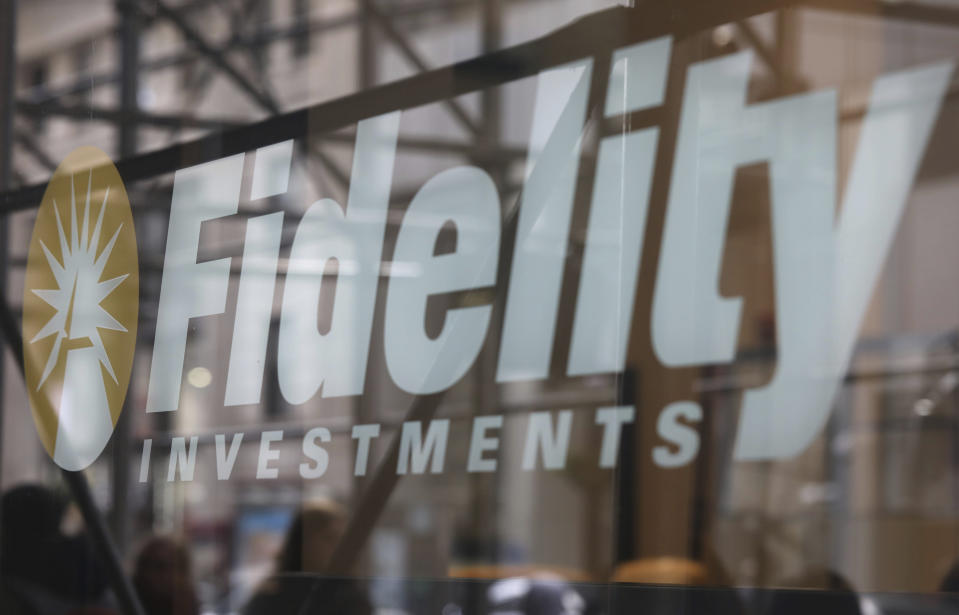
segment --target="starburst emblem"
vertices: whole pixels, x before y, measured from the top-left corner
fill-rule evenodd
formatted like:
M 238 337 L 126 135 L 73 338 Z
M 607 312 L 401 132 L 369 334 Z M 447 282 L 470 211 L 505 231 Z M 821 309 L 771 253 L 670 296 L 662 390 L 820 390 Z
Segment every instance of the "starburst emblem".
M 53 289 L 32 289 L 33 293 L 57 311 L 53 316 L 29 342 L 33 343 L 55 335 L 55 339 L 37 386 L 37 390 L 44 384 L 56 365 L 64 340 L 88 340 L 94 349 L 100 363 L 116 383 L 117 379 L 99 332 L 99 328 L 127 332 L 126 328 L 101 306 L 101 302 L 117 288 L 130 274 L 125 274 L 101 281 L 104 269 L 122 229 L 121 222 L 103 249 L 97 254 L 109 192 L 108 186 L 91 232 L 90 226 L 92 174 L 90 170 L 81 227 L 79 226 L 74 177 L 70 177 L 71 197 L 70 212 L 71 218 L 70 237 L 65 232 L 56 199 L 53 200 L 62 262 L 57 259 L 41 239 L 40 244 L 58 287 Z
M 35 424 L 46 451 L 61 468 L 74 471 L 86 468 L 99 457 L 114 430 L 128 389 L 136 343 L 139 290 L 136 237 L 128 197 L 117 168 L 101 150 L 83 146 L 67 156 L 51 177 L 39 207 L 28 252 L 23 298 L 23 349 L 26 383 Z

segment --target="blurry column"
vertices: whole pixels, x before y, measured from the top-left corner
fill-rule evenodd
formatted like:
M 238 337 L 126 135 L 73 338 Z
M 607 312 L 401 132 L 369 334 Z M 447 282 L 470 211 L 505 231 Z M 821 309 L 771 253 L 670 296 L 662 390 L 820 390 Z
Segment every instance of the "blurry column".
M 17 0 L 0 0 L 0 193 L 10 189 L 13 168 L 12 163 L 13 126 L 16 61 L 16 18 Z M 0 294 L 6 302 L 8 231 L 8 220 L 5 212 L 0 212 Z M 4 402 L 6 362 L 6 347 L 0 347 L 0 451 L 3 451 L 3 421 L 6 411 Z M 0 480 L 2 480 L 2 454 L 0 454 Z
M 140 54 L 140 14 L 133 4 L 134 0 L 116 0 L 116 9 L 119 17 L 118 38 L 118 62 L 120 70 L 119 97 L 120 121 L 117 127 L 116 155 L 118 159 L 124 159 L 135 154 L 137 146 L 137 126 L 139 78 L 138 69 Z M 125 551 L 129 531 L 128 522 L 128 497 L 130 477 L 129 468 L 133 463 L 132 454 L 131 400 L 136 397 L 136 378 L 133 378 L 121 413 L 116 426 L 116 432 L 113 438 L 112 460 L 112 505 L 111 526 L 115 541 L 121 553 Z

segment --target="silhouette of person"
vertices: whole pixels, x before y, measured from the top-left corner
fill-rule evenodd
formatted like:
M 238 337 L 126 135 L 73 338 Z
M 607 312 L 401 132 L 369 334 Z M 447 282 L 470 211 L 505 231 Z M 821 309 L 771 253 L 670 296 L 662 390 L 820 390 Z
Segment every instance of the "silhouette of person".
M 0 526 L 0 561 L 2 568 L 0 579 L 0 611 L 5 615 L 68 615 L 79 612 L 113 612 L 106 591 L 106 578 L 87 536 L 81 532 L 74 535 L 67 535 L 62 528 L 68 500 L 42 485 L 20 485 L 4 494 L 0 503 L 2 522 Z
M 133 582 L 147 615 L 199 615 L 199 603 L 192 577 L 192 561 L 188 550 L 183 543 L 169 536 L 156 536 L 149 539 L 141 548 L 135 562 Z
M 959 594 L 959 561 L 957 561 L 947 573 L 943 579 L 940 586 L 940 591 L 950 593 L 955 593 Z
M 940 584 L 939 591 L 944 594 L 942 600 L 948 605 L 959 609 L 959 561 L 957 561 L 947 573 Z
M 243 610 L 243 615 L 274 615 L 290 613 L 309 615 L 322 613 L 360 615 L 372 614 L 372 608 L 365 593 L 353 579 L 322 576 L 328 568 L 333 551 L 345 528 L 345 515 L 341 507 L 331 501 L 323 500 L 302 505 L 289 527 L 276 562 L 276 573 L 261 585 Z

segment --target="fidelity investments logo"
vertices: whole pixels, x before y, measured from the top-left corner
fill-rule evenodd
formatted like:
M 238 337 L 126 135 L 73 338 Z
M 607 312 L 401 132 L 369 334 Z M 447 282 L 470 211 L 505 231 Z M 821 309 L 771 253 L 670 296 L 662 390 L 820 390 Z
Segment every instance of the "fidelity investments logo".
M 279 393 L 290 405 L 365 394 L 374 325 L 381 328 L 383 360 L 393 384 L 408 395 L 432 395 L 452 388 L 470 371 L 489 336 L 498 336 L 496 383 L 543 381 L 562 370 L 571 378 L 623 373 L 632 326 L 649 327 L 651 345 L 662 370 L 734 363 L 743 322 L 743 299 L 719 293 L 736 172 L 743 165 L 768 165 L 776 324 L 776 368 L 768 383 L 741 392 L 733 455 L 736 461 L 785 459 L 805 451 L 823 430 L 835 401 L 956 65 L 948 61 L 881 75 L 873 83 L 852 150 L 840 160 L 841 96 L 831 88 L 771 100 L 749 101 L 753 54 L 741 52 L 691 64 L 686 70 L 668 186 L 648 321 L 635 323 L 637 286 L 661 140 L 667 137 L 658 124 L 601 134 L 594 156 L 583 155 L 594 67 L 592 56 L 546 70 L 535 77 L 526 165 L 514 232 L 505 233 L 501 195 L 487 170 L 470 164 L 444 169 L 425 181 L 401 212 L 391 206 L 403 109 L 357 121 L 347 199 L 292 203 L 293 139 L 175 171 L 145 410 L 149 413 L 179 410 L 191 318 L 229 318 L 232 259 L 201 260 L 202 224 L 238 214 L 247 170 L 250 202 L 286 195 L 297 210 L 264 211 L 247 219 L 233 312 L 233 335 L 222 378 L 224 407 L 260 404 L 271 351 Z M 138 305 L 137 251 L 131 209 L 118 171 L 101 151 L 84 147 L 67 156 L 46 189 L 30 245 L 23 305 L 26 373 L 32 408 L 43 444 L 56 463 L 68 470 L 85 469 L 101 453 L 115 426 L 127 389 L 134 352 Z M 613 50 L 601 115 L 611 122 L 666 105 L 672 38 L 664 37 Z M 664 468 L 690 464 L 697 455 L 704 409 L 694 389 L 662 407 L 641 410 L 658 413 L 653 461 Z M 523 469 L 564 467 L 574 418 L 572 410 L 529 414 Z M 435 418 L 426 425 L 410 420 L 401 427 L 397 472 L 443 471 L 450 419 Z M 467 472 L 494 472 L 504 415 L 474 416 Z M 448 306 L 438 334 L 425 330 L 425 315 L 431 296 L 502 288 L 502 319 L 493 319 L 493 302 Z M 613 467 L 622 425 L 636 420 L 636 406 L 599 407 L 586 428 L 603 430 L 599 466 Z M 321 477 L 329 464 L 329 429 L 318 426 L 303 435 L 301 478 Z M 171 439 L 167 480 L 192 478 L 199 436 Z M 282 431 L 262 431 L 257 477 L 277 477 Z M 236 433 L 227 449 L 227 434 L 214 434 L 218 478 L 228 478 L 245 433 Z M 381 424 L 354 425 L 355 475 L 361 475 Z M 559 320 L 559 305 L 575 265 L 569 244 L 583 241 L 571 320 Z M 580 168 L 594 174 L 584 235 L 574 226 Z M 317 320 L 327 267 L 335 261 L 338 273 L 329 324 L 321 331 Z M 571 336 L 565 365 L 556 365 L 555 336 L 562 326 Z M 436 255 L 437 238 L 450 223 L 457 233 L 454 251 Z M 152 440 L 142 448 L 140 481 L 148 480 Z M 504 251 L 510 251 L 508 278 L 499 274 Z M 848 161 L 850 170 L 841 190 L 839 170 Z M 268 350 L 278 312 L 275 351 Z M 297 227 L 285 249 L 283 230 Z
M 86 468 L 99 456 L 114 430 L 128 387 L 136 338 L 139 278 L 135 231 L 128 197 L 117 169 L 100 149 L 84 146 L 70 153 L 56 170 L 47 187 L 37 215 L 28 254 L 23 302 L 23 329 L 26 381 L 34 419 L 44 448 L 61 468 L 74 471 Z

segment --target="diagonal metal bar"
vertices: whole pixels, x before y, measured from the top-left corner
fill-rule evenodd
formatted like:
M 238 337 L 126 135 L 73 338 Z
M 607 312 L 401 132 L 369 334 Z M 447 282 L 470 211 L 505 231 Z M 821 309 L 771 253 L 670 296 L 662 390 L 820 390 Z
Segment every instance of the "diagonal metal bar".
M 531 76 L 543 71 L 598 53 L 608 54 L 610 49 L 668 34 L 678 38 L 769 11 L 769 0 L 728 0 L 696 6 L 680 23 L 674 19 L 676 9 L 662 3 L 644 3 L 642 9 L 616 7 L 591 14 L 547 35 L 475 58 L 412 76 L 339 98 L 294 110 L 241 127 L 156 149 L 117 162 L 117 168 L 128 181 L 151 178 L 188 166 L 247 151 L 286 139 L 302 138 L 304 134 L 320 135 L 353 126 L 357 121 L 385 113 L 435 103 Z M 0 215 L 35 207 L 42 197 L 45 184 L 36 183 L 0 194 Z M 777 0 L 776 8 L 800 5 L 800 0 Z M 698 0 L 676 0 L 678 6 Z M 595 32 L 604 32 L 606 36 L 596 37 Z
M 412 150 L 443 155 L 456 155 L 468 157 L 476 157 L 483 153 L 487 153 L 498 162 L 505 164 L 514 160 L 525 159 L 528 155 L 527 148 L 508 144 L 498 143 L 495 147 L 476 144 L 475 142 L 441 138 L 411 136 L 400 137 L 397 142 L 398 150 Z M 354 131 L 318 135 L 317 139 L 324 142 L 349 144 L 354 142 L 356 136 Z
M 17 0 L 0 0 L 0 69 L 0 190 L 11 190 L 14 179 L 18 176 L 13 164 L 14 123 L 13 119 L 16 103 L 14 92 L 16 82 L 17 20 L 18 4 Z M 4 215 L 0 221 L 0 295 L 5 296 L 7 291 L 9 259 L 9 219 Z M 4 399 L 7 382 L 5 378 L 5 366 L 0 353 L 0 400 Z M 3 440 L 3 421 L 0 419 L 0 444 Z M 0 561 L 0 571 L 4 562 Z M 18 184 L 23 182 L 18 179 Z
M 128 114 L 120 109 L 107 107 L 78 104 L 68 104 L 56 102 L 40 103 L 18 100 L 17 105 L 17 112 L 25 116 L 42 117 L 53 115 L 62 116 L 81 121 L 103 121 L 118 123 L 128 115 L 136 124 L 167 128 L 195 128 L 215 130 L 223 130 L 243 125 L 242 121 L 238 120 L 198 118 L 190 115 L 172 114 L 160 114 L 137 111 Z
M 329 17 L 315 18 L 286 25 L 270 27 L 253 35 L 234 36 L 217 46 L 217 51 L 222 54 L 248 47 L 265 47 L 306 32 L 313 34 L 349 27 L 360 19 L 358 12 Z M 71 82 L 59 87 L 47 87 L 43 90 L 27 89 L 22 92 L 32 101 L 43 102 L 87 91 L 93 88 L 108 85 L 119 81 L 119 75 L 114 71 L 78 73 Z M 450 10 L 474 5 L 477 0 L 429 0 L 415 4 L 399 6 L 386 13 L 390 19 L 404 19 L 417 16 L 438 9 Z M 142 73 L 151 72 L 181 66 L 193 60 L 194 54 L 177 52 L 140 62 L 138 69 Z M 177 8 L 181 15 L 199 7 L 190 4 Z M 196 3 L 205 6 L 209 2 Z
M 845 0 L 806 0 L 800 5 L 827 11 L 855 14 L 873 17 L 934 24 L 945 26 L 954 26 L 959 25 L 959 11 L 953 6 L 944 4 L 907 1 Z
M 250 23 L 254 24 L 254 36 L 266 30 L 267 15 L 262 12 L 269 10 L 269 4 L 264 4 L 265 0 L 246 0 L 242 3 L 241 12 L 239 16 L 240 22 L 235 30 L 242 31 L 245 25 Z M 249 58 L 261 80 L 268 86 L 268 76 L 266 70 L 265 50 L 263 46 L 248 45 L 242 48 Z
M 373 0 L 361 0 L 363 8 L 401 52 L 403 56 L 421 72 L 427 72 L 432 69 L 419 55 L 406 38 L 395 26 L 392 21 L 379 9 Z M 481 135 L 481 130 L 461 105 L 453 99 L 448 99 L 442 102 L 454 117 L 473 135 Z
M 749 22 L 742 20 L 736 22 L 736 26 L 748 43 L 757 53 L 762 61 L 772 73 L 776 76 L 777 80 L 782 81 L 784 74 L 784 67 L 777 61 L 773 52 L 760 37 L 756 31 Z
M 168 6 L 164 0 L 153 0 L 149 8 L 140 0 L 129 0 L 144 14 L 149 15 L 149 9 L 153 10 L 156 15 L 165 19 L 175 26 L 189 43 L 208 60 L 225 74 L 245 93 L 271 114 L 277 114 L 281 111 L 275 100 L 267 93 L 260 90 L 235 67 L 229 61 L 225 55 L 208 43 L 202 35 L 198 32 L 174 9 Z
M 280 115 L 280 106 L 270 94 L 259 89 L 230 62 L 226 56 L 213 47 L 175 10 L 171 8 L 162 0 L 155 0 L 153 7 L 157 15 L 171 22 L 198 51 L 264 109 L 272 115 Z M 336 180 L 344 186 L 349 186 L 349 176 L 326 154 L 315 147 L 310 147 L 307 152 L 316 155 Z M 142 4 L 142 0 L 131 0 L 142 12 L 147 13 L 146 7 Z M 307 149 L 303 145 L 300 149 Z
M 16 142 L 20 145 L 35 159 L 43 166 L 47 168 L 51 172 L 56 169 L 57 164 L 51 157 L 36 141 L 33 136 L 23 130 L 17 129 L 14 134 Z

